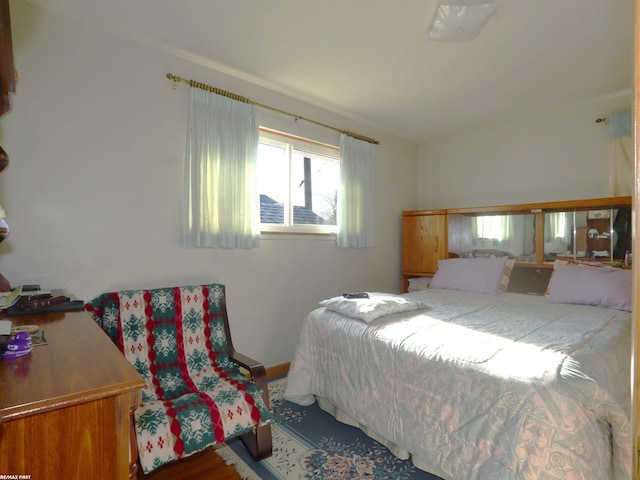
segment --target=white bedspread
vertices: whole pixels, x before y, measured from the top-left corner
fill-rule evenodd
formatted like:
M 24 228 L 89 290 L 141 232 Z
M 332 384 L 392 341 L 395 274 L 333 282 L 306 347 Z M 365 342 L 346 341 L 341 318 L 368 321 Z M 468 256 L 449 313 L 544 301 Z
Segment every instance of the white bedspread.
M 482 295 L 450 290 L 431 289 L 407 295 L 426 302 L 428 309 L 380 317 L 368 324 L 319 307 L 306 318 L 289 374 L 285 399 L 304 405 L 314 402 L 316 396 L 324 398 L 371 431 L 412 453 L 415 464 L 449 480 L 492 479 L 631 479 L 630 370 L 631 325 L 630 313 L 597 307 L 550 304 L 544 298 L 517 294 Z

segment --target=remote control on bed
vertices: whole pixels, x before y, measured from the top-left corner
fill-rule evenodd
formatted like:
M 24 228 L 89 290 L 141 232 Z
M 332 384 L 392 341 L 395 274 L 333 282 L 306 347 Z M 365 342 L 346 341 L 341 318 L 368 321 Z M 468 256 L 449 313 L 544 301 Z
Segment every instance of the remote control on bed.
M 356 299 L 369 298 L 369 294 L 366 292 L 353 292 L 351 293 L 343 293 L 343 297 L 347 298 L 348 299 Z

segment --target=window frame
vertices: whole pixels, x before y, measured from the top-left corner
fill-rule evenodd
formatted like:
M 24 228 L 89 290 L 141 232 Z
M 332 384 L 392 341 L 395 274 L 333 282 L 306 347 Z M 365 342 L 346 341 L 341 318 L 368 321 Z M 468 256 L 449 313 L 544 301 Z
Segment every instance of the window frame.
M 335 159 L 340 166 L 340 148 L 336 146 L 327 144 L 275 130 L 260 127 L 259 143 L 285 148 L 288 156 L 287 203 L 284 215 L 284 224 L 278 224 L 260 223 L 260 233 L 314 234 L 319 235 L 336 235 L 338 230 L 337 220 L 335 225 L 299 224 L 292 224 L 292 218 L 293 214 L 291 176 L 294 151 L 303 152 Z M 339 195 L 340 186 L 338 178 L 337 190 Z M 262 194 L 258 190 L 258 195 Z

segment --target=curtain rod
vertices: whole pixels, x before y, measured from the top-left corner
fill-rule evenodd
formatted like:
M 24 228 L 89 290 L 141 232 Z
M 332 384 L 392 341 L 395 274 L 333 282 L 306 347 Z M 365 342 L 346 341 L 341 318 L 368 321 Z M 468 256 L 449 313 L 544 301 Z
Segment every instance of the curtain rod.
M 178 82 L 187 84 L 192 87 L 218 94 L 241 102 L 250 104 L 282 114 L 290 116 L 298 120 L 303 120 L 347 135 L 354 138 L 374 144 L 378 145 L 380 141 L 339 128 L 338 128 L 319 122 L 266 105 L 255 102 L 245 97 L 196 81 L 186 79 L 169 73 L 165 76 L 174 82 L 174 90 Z

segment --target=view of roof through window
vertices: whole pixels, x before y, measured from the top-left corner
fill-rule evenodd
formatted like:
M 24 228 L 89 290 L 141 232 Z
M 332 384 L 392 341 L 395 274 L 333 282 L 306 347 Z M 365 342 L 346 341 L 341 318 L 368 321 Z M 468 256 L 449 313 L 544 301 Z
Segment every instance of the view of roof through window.
M 261 224 L 285 226 L 295 231 L 295 226 L 304 225 L 315 225 L 335 228 L 337 211 L 337 199 L 340 176 L 340 166 L 338 150 L 319 152 L 317 148 L 308 148 L 301 142 L 284 142 L 278 139 L 261 137 L 258 156 L 258 176 L 261 220 Z

